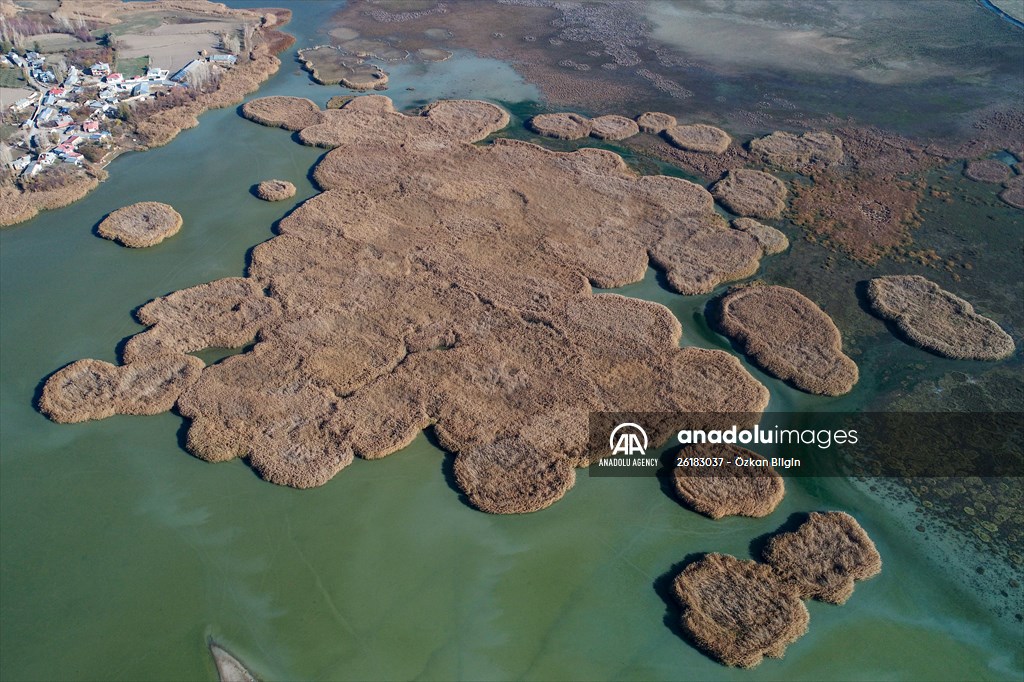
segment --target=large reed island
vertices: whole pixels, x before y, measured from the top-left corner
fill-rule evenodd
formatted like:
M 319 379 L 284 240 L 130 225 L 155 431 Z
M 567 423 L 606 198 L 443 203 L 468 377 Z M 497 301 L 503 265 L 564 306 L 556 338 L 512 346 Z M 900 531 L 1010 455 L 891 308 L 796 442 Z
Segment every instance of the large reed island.
M 576 467 L 587 465 L 588 412 L 634 410 L 760 412 L 768 394 L 727 352 L 679 347 L 680 325 L 663 306 L 613 295 L 593 296 L 591 286 L 611 287 L 640 280 L 653 257 L 679 292 L 708 291 L 722 281 L 749 274 L 766 251 L 762 231 L 732 227 L 714 211 L 713 199 L 704 187 L 677 178 L 637 175 L 615 154 L 593 148 L 559 154 L 528 143 L 500 138 L 485 146 L 473 144 L 509 124 L 508 113 L 490 103 L 438 101 L 414 116 L 396 112 L 388 98 L 370 94 L 321 112 L 299 97 L 248 102 L 242 113 L 270 125 L 297 128 L 300 142 L 330 149 L 312 175 L 323 192 L 303 204 L 279 224 L 279 235 L 254 249 L 247 277 L 222 280 L 172 294 L 141 307 L 138 317 L 149 329 L 127 341 L 124 368 L 162 358 L 178 358 L 207 347 L 237 347 L 255 341 L 254 348 L 173 383 L 176 410 L 190 420 L 186 447 L 210 462 L 244 456 L 266 480 L 298 487 L 322 485 L 357 456 L 373 460 L 401 449 L 427 426 L 455 459 L 456 481 L 471 503 L 488 512 L 505 513 L 541 510 L 572 487 Z M 51 378 L 46 390 L 72 404 L 83 399 L 78 373 Z M 142 400 L 153 387 L 134 382 L 118 400 Z

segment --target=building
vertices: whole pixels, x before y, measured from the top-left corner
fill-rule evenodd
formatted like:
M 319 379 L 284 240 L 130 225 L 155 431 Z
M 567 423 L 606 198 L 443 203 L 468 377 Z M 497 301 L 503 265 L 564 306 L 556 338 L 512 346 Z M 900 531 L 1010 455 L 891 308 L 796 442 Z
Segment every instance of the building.
M 134 86 L 131 92 L 132 96 L 137 96 L 149 94 L 150 90 L 150 86 L 148 82 L 144 82 L 138 84 Z
M 166 80 L 169 75 L 169 70 L 151 67 L 147 69 L 145 77 L 148 80 Z
M 81 125 L 83 132 L 88 133 L 95 133 L 99 132 L 99 122 L 92 120 L 86 120 Z
M 24 98 L 17 101 L 11 105 L 10 109 L 17 112 L 22 111 L 26 109 L 33 104 L 33 100 L 29 98 Z
M 101 77 L 108 75 L 110 72 L 110 67 L 108 63 L 104 62 L 97 62 L 90 67 L 90 71 L 91 75 Z
M 191 61 L 171 76 L 170 75 L 170 80 L 176 83 L 182 83 L 186 81 L 191 73 L 202 66 L 202 62 L 197 59 Z
M 232 54 L 218 54 L 208 57 L 208 61 L 222 65 L 235 65 L 237 62 L 237 56 Z

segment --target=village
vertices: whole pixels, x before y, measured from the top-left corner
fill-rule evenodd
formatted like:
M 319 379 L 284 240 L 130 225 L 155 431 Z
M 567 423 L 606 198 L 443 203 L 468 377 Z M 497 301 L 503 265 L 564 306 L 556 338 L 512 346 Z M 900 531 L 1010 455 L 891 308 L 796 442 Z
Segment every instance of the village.
M 14 49 L 0 57 L 0 69 L 19 69 L 27 84 L 34 92 L 4 107 L 3 120 L 17 130 L 0 143 L 0 161 L 10 169 L 10 174 L 28 180 L 61 163 L 79 167 L 104 163 L 116 148 L 113 132 L 138 104 L 150 101 L 179 89 L 186 92 L 200 90 L 216 83 L 222 70 L 235 66 L 238 57 L 233 54 L 207 55 L 204 50 L 184 66 L 173 73 L 168 69 L 148 65 L 135 75 L 127 75 L 113 70 L 109 62 L 97 62 L 87 65 L 61 63 L 60 68 L 47 65 L 47 56 L 31 50 L 20 53 Z

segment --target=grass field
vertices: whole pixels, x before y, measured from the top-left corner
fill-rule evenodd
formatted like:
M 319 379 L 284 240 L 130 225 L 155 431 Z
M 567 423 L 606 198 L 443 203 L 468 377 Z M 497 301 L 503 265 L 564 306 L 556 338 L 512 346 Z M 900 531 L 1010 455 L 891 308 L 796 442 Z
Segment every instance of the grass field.
M 126 78 L 133 76 L 144 75 L 149 64 L 149 57 L 146 56 L 131 58 L 118 58 L 115 62 L 114 69 L 118 72 L 122 73 Z
M 23 77 L 20 69 L 12 68 L 0 68 L 0 87 L 9 88 L 18 88 L 27 87 L 27 83 Z

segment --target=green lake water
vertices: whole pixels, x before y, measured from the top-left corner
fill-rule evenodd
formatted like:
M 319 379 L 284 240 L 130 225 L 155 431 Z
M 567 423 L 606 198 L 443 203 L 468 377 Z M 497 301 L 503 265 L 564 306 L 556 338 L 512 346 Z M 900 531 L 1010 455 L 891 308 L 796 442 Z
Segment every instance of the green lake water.
M 166 147 L 120 158 L 110 166 L 110 179 L 81 202 L 0 233 L 0 677 L 6 680 L 216 680 L 205 640 L 214 636 L 264 679 L 722 679 L 739 680 L 1020 679 L 1024 666 L 1019 625 L 997 617 L 949 570 L 945 550 L 921 548 L 903 519 L 844 479 L 789 479 L 786 499 L 769 518 L 711 521 L 685 510 L 649 478 L 592 478 L 581 470 L 575 488 L 548 511 L 523 516 L 490 516 L 467 507 L 450 483 L 449 459 L 422 436 L 403 451 L 378 462 L 357 461 L 323 488 L 299 491 L 264 483 L 242 461 L 208 465 L 183 450 L 183 420 L 175 415 L 115 418 L 72 426 L 52 424 L 34 409 L 34 396 L 46 375 L 83 356 L 115 361 L 119 342 L 140 330 L 130 312 L 153 297 L 221 277 L 243 274 L 249 248 L 273 236 L 272 225 L 294 205 L 262 203 L 248 192 L 253 183 L 275 176 L 297 185 L 296 204 L 315 193 L 307 173 L 323 151 L 297 145 L 288 132 L 248 123 L 231 109 L 210 112 Z M 842 608 L 809 602 L 810 632 L 788 648 L 785 658 L 746 672 L 717 665 L 679 637 L 665 586 L 686 556 L 712 550 L 749 558 L 753 540 L 782 526 L 793 513 L 836 508 L 855 514 L 876 543 L 885 563 L 882 575 L 863 583 Z M 447 63 L 392 69 L 390 94 L 399 106 L 440 96 L 489 98 L 508 103 L 537 96 L 507 65 L 460 54 Z M 156 248 L 134 251 L 94 236 L 93 227 L 108 211 L 139 199 L 168 202 L 184 215 L 182 232 Z M 681 297 L 662 289 L 654 272 L 620 292 L 665 304 L 681 319 L 685 344 L 730 348 L 702 322 L 706 297 Z M 281 71 L 257 93 L 308 96 L 321 103 L 340 90 L 312 85 L 288 53 Z M 864 404 L 857 392 L 843 403 L 799 394 L 747 365 L 772 391 L 771 410 L 829 409 Z M 326 11 L 321 3 L 294 3 L 293 31 L 299 47 L 315 42 Z

